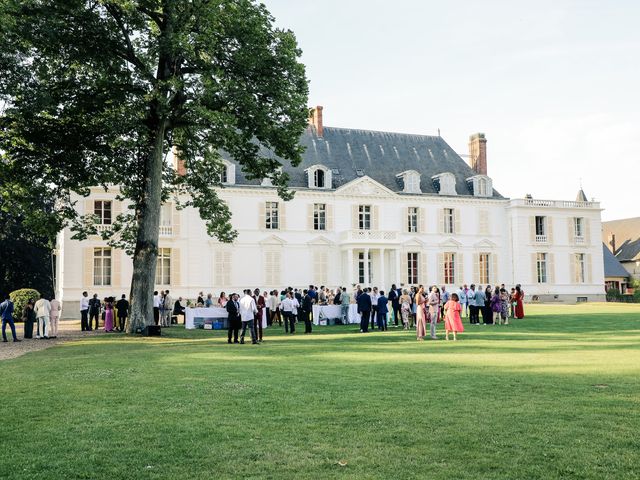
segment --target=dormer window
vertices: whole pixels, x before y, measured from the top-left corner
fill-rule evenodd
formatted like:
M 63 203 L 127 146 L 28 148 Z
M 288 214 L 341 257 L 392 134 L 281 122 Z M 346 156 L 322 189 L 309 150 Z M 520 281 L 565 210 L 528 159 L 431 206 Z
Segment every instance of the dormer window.
M 220 183 L 228 185 L 235 185 L 235 168 L 236 168 L 235 164 L 223 159 L 221 162 L 220 179 Z
M 450 196 L 457 195 L 456 186 L 456 178 L 451 172 L 445 172 L 434 176 L 432 178 L 440 195 L 448 195 Z
M 308 168 L 306 171 L 308 179 L 308 187 L 316 189 L 328 189 L 332 187 L 332 172 L 333 171 L 322 165 L 315 165 Z
M 490 197 L 493 195 L 493 191 L 492 182 L 491 178 L 485 175 L 477 175 L 466 179 L 472 191 L 474 196 L 479 197 Z
M 396 176 L 401 179 L 403 183 L 403 193 L 421 193 L 420 184 L 421 175 L 417 171 L 413 170 L 409 170 L 401 173 Z

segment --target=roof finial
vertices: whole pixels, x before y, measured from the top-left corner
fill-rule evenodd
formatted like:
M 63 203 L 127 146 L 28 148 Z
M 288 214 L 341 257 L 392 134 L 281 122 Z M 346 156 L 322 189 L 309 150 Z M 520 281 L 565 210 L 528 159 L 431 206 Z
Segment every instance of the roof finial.
M 440 137 L 441 136 L 440 129 L 439 127 L 438 129 L 438 137 Z

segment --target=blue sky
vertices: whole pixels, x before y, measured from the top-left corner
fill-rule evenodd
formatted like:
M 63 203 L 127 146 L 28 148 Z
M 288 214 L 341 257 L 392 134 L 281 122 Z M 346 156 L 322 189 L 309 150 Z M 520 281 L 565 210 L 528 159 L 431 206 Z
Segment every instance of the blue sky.
M 637 197 L 640 178 L 640 6 L 640 1 L 509 1 L 325 0 L 264 0 L 279 26 L 293 30 L 303 51 L 310 87 L 310 105 L 324 105 L 324 125 L 434 135 L 440 129 L 445 140 L 458 152 L 466 155 L 469 134 L 484 131 L 488 140 L 488 169 L 496 187 L 503 195 L 516 198 L 530 193 L 537 199 L 574 199 L 581 180 L 587 196 L 601 202 L 604 220 L 640 216 Z

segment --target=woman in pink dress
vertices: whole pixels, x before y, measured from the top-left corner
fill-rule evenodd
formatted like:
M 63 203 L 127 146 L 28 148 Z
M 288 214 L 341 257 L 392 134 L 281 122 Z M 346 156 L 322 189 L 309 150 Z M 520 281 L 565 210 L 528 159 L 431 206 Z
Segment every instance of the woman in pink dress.
M 453 332 L 453 340 L 457 341 L 456 334 L 465 330 L 462 323 L 460 314 L 462 309 L 461 305 L 458 302 L 459 298 L 457 294 L 453 292 L 449 301 L 445 305 L 445 324 L 446 340 L 449 340 L 449 332 Z
M 423 287 L 420 287 L 416 295 L 415 300 L 417 310 L 416 311 L 416 318 L 417 340 L 423 341 L 426 334 L 426 306 Z
M 113 297 L 108 297 L 110 298 L 105 299 L 105 332 L 112 332 L 114 329 L 114 322 Z

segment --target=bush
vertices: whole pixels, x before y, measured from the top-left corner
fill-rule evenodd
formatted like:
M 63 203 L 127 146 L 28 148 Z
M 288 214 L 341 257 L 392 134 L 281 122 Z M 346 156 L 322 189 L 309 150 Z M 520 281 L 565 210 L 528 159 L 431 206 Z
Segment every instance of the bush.
M 31 298 L 36 301 L 40 298 L 40 293 L 34 289 L 25 288 L 14 291 L 10 293 L 10 298 L 14 305 L 14 320 L 18 321 L 21 320 L 23 310 L 26 305 Z
M 612 288 L 606 291 L 606 300 L 609 301 L 620 301 L 622 297 L 622 295 L 619 289 L 615 288 Z

